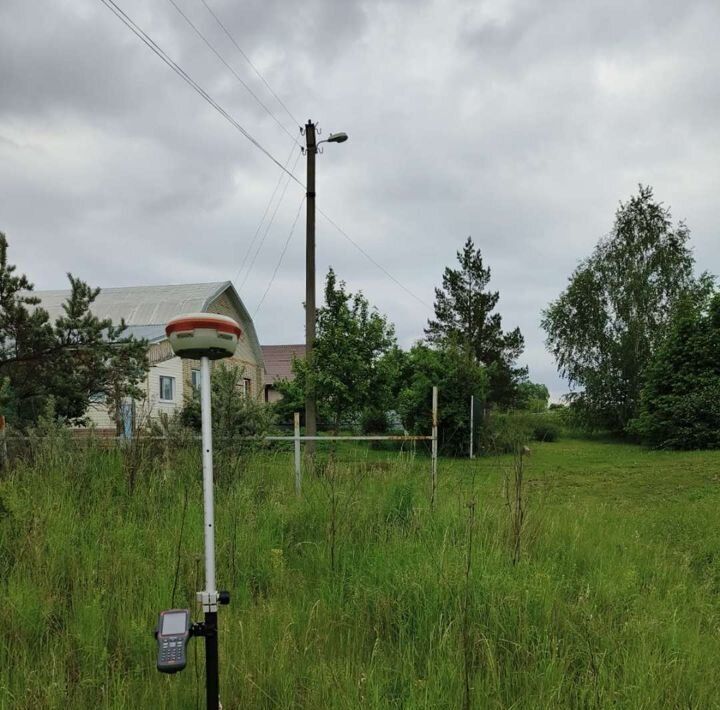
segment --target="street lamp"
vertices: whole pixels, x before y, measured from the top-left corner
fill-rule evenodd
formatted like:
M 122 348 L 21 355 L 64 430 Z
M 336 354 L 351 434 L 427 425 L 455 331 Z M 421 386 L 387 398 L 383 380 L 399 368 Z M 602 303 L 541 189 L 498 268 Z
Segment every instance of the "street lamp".
M 307 176 L 306 183 L 307 187 L 306 224 L 306 297 L 305 301 L 306 329 L 306 351 L 305 356 L 307 364 L 311 368 L 314 342 L 316 335 L 315 272 L 315 159 L 320 143 L 341 143 L 347 141 L 348 135 L 343 132 L 330 134 L 328 138 L 320 142 L 316 142 L 316 125 L 309 119 L 304 128 L 304 133 L 306 140 L 305 152 L 307 157 Z M 311 375 L 308 388 L 306 383 L 305 416 L 306 436 L 313 437 L 317 435 L 317 424 L 315 390 Z M 313 454 L 315 449 L 314 441 L 310 440 L 306 446 L 306 450 L 309 454 Z

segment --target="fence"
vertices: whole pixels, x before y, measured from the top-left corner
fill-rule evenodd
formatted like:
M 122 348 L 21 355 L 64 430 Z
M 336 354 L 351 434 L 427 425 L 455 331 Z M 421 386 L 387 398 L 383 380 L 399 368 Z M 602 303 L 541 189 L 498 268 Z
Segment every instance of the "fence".
M 301 442 L 318 441 L 326 442 L 335 441 L 397 441 L 404 442 L 431 441 L 431 505 L 434 505 L 437 486 L 438 425 L 438 388 L 434 386 L 432 392 L 432 435 L 348 435 L 304 436 L 300 434 L 300 415 L 297 411 L 294 415 L 294 434 L 290 436 L 264 436 L 263 441 L 294 441 L 294 461 L 295 491 L 297 495 L 301 494 L 302 484 Z
M 320 442 L 381 441 L 410 442 L 431 441 L 431 465 L 430 469 L 431 489 L 431 505 L 434 506 L 437 488 L 438 432 L 438 387 L 432 386 L 432 426 L 430 435 L 338 435 L 306 436 L 300 434 L 300 414 L 296 412 L 294 416 L 294 432 L 292 436 L 272 435 L 253 437 L 242 437 L 247 440 L 257 441 L 294 442 L 294 482 L 296 495 L 300 495 L 302 491 L 302 466 L 301 443 L 312 441 Z M 8 437 L 4 426 L 0 423 L 0 471 L 8 464 Z M 124 435 L 119 436 L 107 434 L 100 437 L 101 441 L 129 444 L 133 439 Z M 160 441 L 167 440 L 167 436 L 143 436 L 142 439 L 148 441 L 155 440 Z M 91 440 L 89 435 L 78 438 L 78 440 Z M 21 437 L 17 440 L 26 442 L 25 437 Z M 200 439 L 198 434 L 195 438 Z

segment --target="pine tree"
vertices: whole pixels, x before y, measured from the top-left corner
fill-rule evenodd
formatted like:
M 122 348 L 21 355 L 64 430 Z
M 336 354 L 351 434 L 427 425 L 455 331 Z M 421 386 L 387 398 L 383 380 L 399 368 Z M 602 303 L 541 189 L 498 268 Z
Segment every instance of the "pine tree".
M 499 300 L 499 292 L 488 290 L 491 275 L 490 268 L 483 265 L 481 250 L 475 248 L 472 238 L 468 237 L 463 249 L 457 253 L 460 269 L 445 268 L 441 288 L 435 288 L 435 319 L 429 320 L 425 333 L 429 342 L 437 345 L 457 347 L 475 362 L 487 368 L 490 384 L 488 400 L 500 406 L 507 406 L 514 403 L 518 383 L 525 379 L 528 371 L 515 365 L 524 348 L 524 339 L 518 327 L 506 334 L 502 328 L 502 319 L 499 313 L 494 312 Z
M 109 404 L 125 397 L 135 397 L 141 394 L 139 386 L 147 371 L 146 343 L 124 335 L 125 324 L 114 325 L 110 319 L 98 319 L 90 310 L 100 291 L 69 274 L 71 293 L 63 307 L 64 313 L 53 324 L 37 297 L 32 294 L 33 285 L 25 275 L 15 275 L 16 267 L 7 261 L 8 242 L 4 234 L 0 231 L 0 379 L 3 385 L 0 407 L 16 426 L 22 427 L 33 423 L 46 411 L 51 398 L 56 416 L 72 423 L 82 423 L 92 397 L 105 397 Z M 113 403 L 111 414 L 115 414 Z

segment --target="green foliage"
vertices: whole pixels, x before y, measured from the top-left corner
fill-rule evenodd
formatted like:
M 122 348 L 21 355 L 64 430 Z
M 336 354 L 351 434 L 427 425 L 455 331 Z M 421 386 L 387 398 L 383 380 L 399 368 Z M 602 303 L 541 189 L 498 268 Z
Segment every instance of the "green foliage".
M 472 238 L 468 237 L 462 251 L 457 253 L 460 269 L 445 268 L 441 288 L 435 288 L 435 319 L 429 320 L 425 332 L 429 341 L 437 345 L 456 347 L 487 368 L 489 377 L 488 401 L 502 407 L 513 405 L 516 401 L 518 384 L 527 376 L 527 368 L 520 368 L 515 363 L 524 350 L 524 339 L 518 327 L 507 333 L 502 330 L 502 320 L 500 314 L 494 312 L 499 299 L 499 293 L 486 290 L 490 280 L 490 267 L 484 268 L 480 249 L 476 250 Z
M 572 386 L 582 388 L 582 392 L 574 393 L 573 402 L 588 427 L 600 427 L 621 433 L 637 413 L 645 371 L 655 351 L 665 335 L 674 305 L 689 290 L 704 287 L 706 276 L 697 284 L 692 277 L 693 259 L 688 245 L 689 231 L 682 221 L 673 228 L 670 210 L 654 200 L 652 188 L 640 185 L 638 194 L 618 208 L 611 234 L 599 242 L 591 255 L 576 268 L 565 291 L 544 312 L 542 325 L 547 334 L 547 346 L 556 358 L 559 370 Z
M 0 232 L 0 377 L 4 383 L 0 400 L 5 415 L 20 429 L 31 425 L 43 414 L 51 398 L 56 416 L 72 423 L 83 423 L 91 398 L 104 397 L 111 405 L 111 415 L 116 415 L 116 405 L 126 397 L 138 398 L 142 393 L 140 387 L 148 368 L 145 342 L 123 334 L 126 326 L 122 322 L 116 326 L 108 319 L 99 319 L 91 313 L 91 307 L 100 292 L 69 274 L 71 293 L 63 308 L 64 314 L 51 324 L 47 311 L 38 306 L 39 301 L 32 293 L 33 286 L 25 275 L 15 276 L 16 267 L 7 262 L 8 243 L 5 235 Z
M 314 391 L 320 420 L 337 432 L 341 425 L 355 422 L 365 409 L 386 410 L 390 408 L 397 375 L 400 356 L 395 341 L 394 329 L 384 316 L 371 307 L 361 292 L 354 294 L 346 290 L 345 282 L 338 280 L 334 271 L 330 269 L 326 277 L 324 306 L 318 309 L 316 335 L 312 363 L 304 359 L 293 359 L 293 370 L 295 378 L 292 382 L 282 381 L 275 385 L 286 401 L 277 407 L 284 419 L 290 418 L 288 409 L 303 411 L 306 391 Z
M 534 415 L 534 421 L 532 425 L 532 436 L 533 440 L 551 443 L 557 441 L 561 433 L 561 425 L 557 418 L 550 413 L 539 413 Z
M 562 425 L 558 416 L 551 412 L 513 411 L 515 412 L 493 412 L 485 426 L 480 433 L 480 449 L 488 454 L 511 453 L 526 445 L 531 441 L 551 443 L 557 441 L 561 434 Z
M 399 397 L 399 413 L 406 429 L 415 435 L 429 435 L 432 425 L 432 387 L 437 385 L 439 392 L 439 417 L 438 421 L 439 451 L 444 455 L 468 454 L 469 446 L 469 405 L 472 394 L 478 403 L 484 400 L 488 389 L 488 377 L 486 369 L 458 349 L 451 346 L 441 349 L 432 348 L 424 344 L 417 344 L 409 351 L 402 378 L 404 385 Z
M 427 458 L 392 459 L 380 475 L 367 475 L 359 486 L 348 468 L 338 480 L 338 496 L 352 503 L 343 513 L 337 570 L 331 570 L 327 552 L 328 499 L 319 478 L 305 477 L 302 499 L 293 496 L 291 456 L 256 454 L 246 476 L 217 488 L 217 581 L 232 592 L 233 602 L 220 610 L 221 696 L 226 708 L 364 708 L 461 708 L 464 698 L 463 657 L 467 650 L 471 708 L 715 708 L 720 698 L 720 609 L 720 528 L 718 520 L 720 452 L 669 452 L 572 440 L 557 446 L 535 444 L 525 462 L 528 522 L 519 563 L 513 566 L 507 553 L 507 514 L 502 472 L 513 465 L 511 457 L 440 461 L 437 506 L 428 509 Z M 15 710 L 55 708 L 187 708 L 202 707 L 204 656 L 200 637 L 190 641 L 187 670 L 169 679 L 154 669 L 152 628 L 160 608 L 185 607 L 200 615 L 194 592 L 202 587 L 202 492 L 197 454 L 177 462 L 171 474 L 140 478 L 134 496 L 127 493 L 120 451 L 74 446 L 40 465 L 23 465 L 0 481 L 0 497 L 7 512 L 0 516 L 0 626 L 0 707 Z M 478 501 L 470 559 L 474 573 L 467 586 L 467 510 L 462 502 L 474 496 Z M 176 565 L 179 583 L 173 600 Z
M 542 412 L 547 410 L 550 396 L 548 388 L 543 384 L 525 381 L 518 384 L 517 405 L 518 408 L 536 412 Z
M 213 443 L 216 455 L 219 478 L 233 478 L 239 471 L 245 455 L 263 446 L 262 437 L 268 434 L 274 420 L 273 411 L 263 403 L 254 398 L 243 393 L 243 382 L 244 368 L 220 362 L 213 364 L 211 375 L 211 396 Z M 201 410 L 199 393 L 194 393 L 192 397 L 187 398 L 180 416 L 181 422 L 187 427 L 197 432 L 201 432 Z
M 360 426 L 362 434 L 385 434 L 389 431 L 389 421 L 388 414 L 384 409 L 368 408 L 361 413 Z
M 715 294 L 703 303 L 688 302 L 678 309 L 668 336 L 658 350 L 647 370 L 646 380 L 641 399 L 640 416 L 633 422 L 632 431 L 647 443 L 657 447 L 675 449 L 720 448 L 720 294 Z
M 292 370 L 296 376 L 292 379 L 279 379 L 274 382 L 274 387 L 281 395 L 281 399 L 273 403 L 271 407 L 278 423 L 287 426 L 292 426 L 294 422 L 294 412 L 301 412 L 301 422 L 304 418 L 305 399 L 304 378 L 305 364 L 293 355 Z M 300 382 L 297 378 L 297 372 L 303 372 Z M 321 417 L 319 424 L 322 428 L 323 422 Z

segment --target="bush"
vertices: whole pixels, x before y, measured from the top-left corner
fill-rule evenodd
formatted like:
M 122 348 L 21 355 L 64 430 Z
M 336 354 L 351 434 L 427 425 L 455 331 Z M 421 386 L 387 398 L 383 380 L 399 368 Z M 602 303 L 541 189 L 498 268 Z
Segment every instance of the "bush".
M 510 453 L 531 441 L 555 442 L 559 437 L 561 430 L 559 418 L 554 412 L 533 413 L 527 412 L 511 412 L 507 413 L 497 412 L 492 414 L 487 425 L 480 433 L 480 449 L 488 453 Z
M 532 436 L 533 440 L 537 441 L 554 442 L 560 437 L 560 427 L 554 416 L 549 413 L 543 413 L 534 416 L 534 422 L 532 426 Z
M 273 412 L 263 403 L 242 393 L 243 368 L 221 364 L 213 368 L 211 377 L 212 399 L 212 426 L 218 474 L 218 479 L 236 473 L 244 455 L 265 445 L 262 439 L 269 431 L 273 423 Z M 184 425 L 196 431 L 201 430 L 201 413 L 199 397 L 195 396 L 186 400 L 180 419 Z
M 382 410 L 374 409 L 370 408 L 365 410 L 362 414 L 360 422 L 361 430 L 363 434 L 386 434 L 389 430 L 389 421 L 387 413 Z
M 416 344 L 409 353 L 404 387 L 400 393 L 398 410 L 404 427 L 410 432 L 417 435 L 428 435 L 432 426 L 432 389 L 434 384 L 439 388 L 438 428 L 440 456 L 467 455 L 469 447 L 469 410 L 470 396 L 474 395 L 477 404 L 485 399 L 488 387 L 488 376 L 485 368 L 471 360 L 457 348 L 434 349 L 422 344 Z

